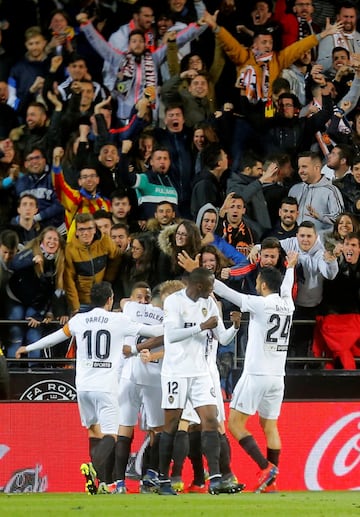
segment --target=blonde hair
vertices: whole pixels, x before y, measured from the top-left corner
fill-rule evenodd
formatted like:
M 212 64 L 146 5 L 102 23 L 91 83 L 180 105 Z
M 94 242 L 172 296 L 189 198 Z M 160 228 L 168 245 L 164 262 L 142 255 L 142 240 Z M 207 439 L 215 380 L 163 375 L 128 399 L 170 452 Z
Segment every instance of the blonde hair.
M 31 26 L 26 30 L 24 35 L 25 39 L 25 43 L 26 42 L 32 38 L 38 36 L 42 36 L 45 40 L 45 37 L 42 32 L 41 28 L 38 26 Z
M 171 294 L 172 294 L 186 287 L 185 283 L 179 280 L 168 280 L 161 283 L 160 288 L 160 296 L 162 300 L 164 299 Z

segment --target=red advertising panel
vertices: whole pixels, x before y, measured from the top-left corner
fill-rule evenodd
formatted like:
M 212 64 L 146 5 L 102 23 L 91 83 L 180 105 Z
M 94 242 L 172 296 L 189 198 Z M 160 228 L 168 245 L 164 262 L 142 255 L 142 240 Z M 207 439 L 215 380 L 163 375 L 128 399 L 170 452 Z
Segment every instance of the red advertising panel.
M 80 464 L 88 459 L 87 431 L 81 427 L 76 404 L 69 402 L 45 402 L 23 403 L 0 403 L 0 490 L 7 492 L 33 491 L 70 492 L 83 491 L 84 481 L 79 471 Z M 279 490 L 360 490 L 360 404 L 352 402 L 285 402 L 283 406 L 279 424 L 283 447 L 280 462 L 280 473 L 277 484 Z M 235 441 L 231 440 L 233 471 L 250 491 L 256 483 L 258 469 Z M 137 490 L 137 481 L 131 481 L 139 475 L 145 434 L 138 432 L 133 443 L 131 460 L 128 467 L 129 489 Z M 259 426 L 257 416 L 250 420 L 249 427 L 264 451 L 265 445 Z M 191 468 L 188 462 L 184 470 L 184 482 L 191 482 Z

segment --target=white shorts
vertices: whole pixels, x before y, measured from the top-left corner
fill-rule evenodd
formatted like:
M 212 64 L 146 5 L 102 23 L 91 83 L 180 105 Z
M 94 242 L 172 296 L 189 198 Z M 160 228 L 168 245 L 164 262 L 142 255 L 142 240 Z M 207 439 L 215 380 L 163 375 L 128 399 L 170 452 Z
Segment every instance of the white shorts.
M 222 392 L 221 387 L 219 373 L 217 375 L 210 371 L 216 396 L 217 414 L 217 418 L 219 422 L 225 422 L 225 411 Z M 182 419 L 195 424 L 200 424 L 200 419 L 191 402 L 188 400 L 183 411 L 181 418 Z
M 185 407 L 182 412 L 181 419 L 186 421 L 190 423 L 191 424 L 200 424 L 201 422 L 199 417 L 197 413 L 193 407 L 191 402 L 187 399 L 185 406 Z
M 260 375 L 242 374 L 234 389 L 232 400 L 229 407 L 249 415 L 253 415 L 258 411 L 259 415 L 266 419 L 278 419 L 284 394 L 284 377 L 280 376 Z
M 78 405 L 81 422 L 84 427 L 88 428 L 92 425 L 99 424 L 102 433 L 107 434 L 118 434 L 119 410 L 117 397 L 115 393 L 103 392 L 99 392 L 77 391 L 77 397 Z
M 142 405 L 146 416 L 146 423 L 148 427 L 161 427 L 164 423 L 164 416 L 161 407 L 161 388 L 154 386 L 145 386 L 137 384 L 127 379 L 122 378 L 119 385 L 119 395 L 118 402 L 120 407 L 119 414 L 119 425 L 128 426 L 135 426 L 138 422 L 140 410 Z
M 161 406 L 162 397 L 162 393 L 161 386 L 157 386 L 141 385 L 143 405 L 144 410 L 145 414 L 146 422 L 147 427 L 152 428 L 160 427 L 164 425 L 164 412 Z
M 171 377 L 163 375 L 161 376 L 162 388 L 162 409 L 184 409 L 187 399 L 191 402 L 193 407 L 195 408 L 207 405 L 216 405 L 216 394 L 210 374 L 198 377 Z
M 210 369 L 211 376 L 213 381 L 213 384 L 215 389 L 217 408 L 218 406 L 218 417 L 217 417 L 219 422 L 224 422 L 225 420 L 225 410 L 222 391 L 221 389 L 220 376 L 218 371 L 214 372 L 213 373 Z

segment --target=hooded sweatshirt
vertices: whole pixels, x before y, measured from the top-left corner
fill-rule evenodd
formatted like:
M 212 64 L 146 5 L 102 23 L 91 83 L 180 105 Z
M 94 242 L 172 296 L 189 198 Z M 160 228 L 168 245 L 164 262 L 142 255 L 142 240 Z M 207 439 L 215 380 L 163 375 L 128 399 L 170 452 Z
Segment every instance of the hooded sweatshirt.
M 290 190 L 288 195 L 296 198 L 299 205 L 298 223 L 308 220 L 314 223 L 318 232 L 328 231 L 332 231 L 333 225 L 337 217 L 344 209 L 344 204 L 341 192 L 338 188 L 333 185 L 331 181 L 322 175 L 320 180 L 316 183 L 310 184 L 303 182 L 295 184 Z M 320 217 L 317 219 L 309 215 L 308 208 L 310 204 Z
M 316 241 L 312 248 L 308 251 L 302 251 L 296 237 L 281 240 L 281 245 L 286 252 L 292 250 L 299 253 L 297 270 L 298 292 L 295 304 L 303 307 L 315 307 L 321 302 L 323 293 L 323 284 L 324 278 L 330 280 L 334 279 L 338 272 L 338 264 L 337 259 L 327 263 L 324 258 L 325 249 L 321 241 L 319 235 Z
M 229 259 L 233 260 L 236 265 L 244 265 L 249 263 L 245 255 L 238 251 L 230 244 L 218 235 L 214 233 L 213 235 L 214 239 L 211 244 L 217 248 Z M 219 220 L 218 209 L 214 207 L 211 203 L 205 203 L 198 211 L 196 220 L 196 224 L 199 228 L 201 234 L 201 223 L 204 215 L 207 211 L 211 210 L 215 210 L 217 219 L 216 220 L 216 229 Z

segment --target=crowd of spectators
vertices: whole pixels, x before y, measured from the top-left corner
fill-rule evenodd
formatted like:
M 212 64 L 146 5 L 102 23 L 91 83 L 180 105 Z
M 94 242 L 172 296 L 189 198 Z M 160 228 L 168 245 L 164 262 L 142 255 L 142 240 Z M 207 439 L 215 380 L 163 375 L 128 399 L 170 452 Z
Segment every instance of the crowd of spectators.
M 299 251 L 294 298 L 296 306 L 295 318 L 312 320 L 308 331 L 294 327 L 290 356 L 332 358 L 325 367 L 356 368 L 354 357 L 360 356 L 360 103 L 360 21 L 357 2 L 330 0 L 253 0 L 245 4 L 239 0 L 55 0 L 0 0 L 0 320 L 28 320 L 29 326 L 6 325 L 1 337 L 4 354 L 11 359 L 19 345 L 29 343 L 48 330 L 45 324 L 55 320 L 62 324 L 75 313 L 89 308 L 91 284 L 104 279 L 113 283 L 116 311 L 122 298 L 128 297 L 135 282 L 146 281 L 153 289 L 165 280 L 181 279 L 197 264 L 207 265 L 219 278 L 243 292 L 254 294 L 256 270 L 271 265 L 284 269 L 287 249 Z M 225 321 L 233 307 L 223 304 Z M 240 341 L 246 342 L 246 328 Z

